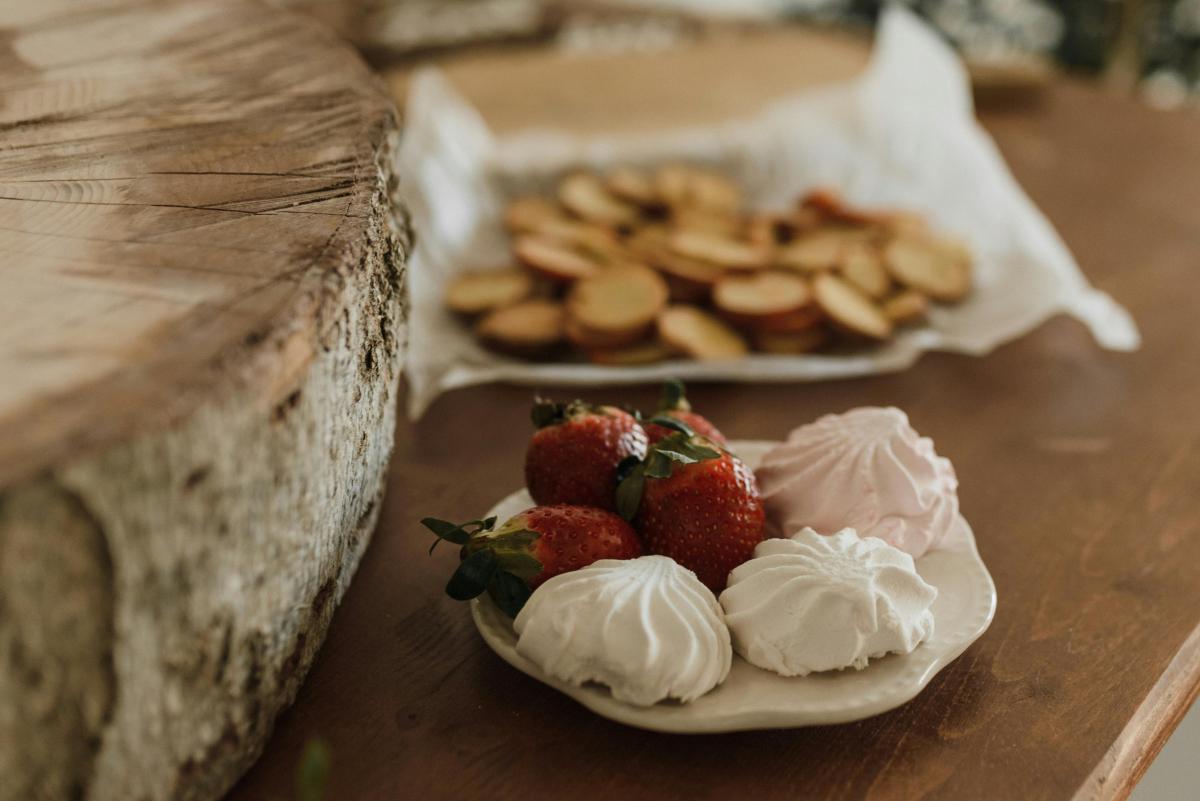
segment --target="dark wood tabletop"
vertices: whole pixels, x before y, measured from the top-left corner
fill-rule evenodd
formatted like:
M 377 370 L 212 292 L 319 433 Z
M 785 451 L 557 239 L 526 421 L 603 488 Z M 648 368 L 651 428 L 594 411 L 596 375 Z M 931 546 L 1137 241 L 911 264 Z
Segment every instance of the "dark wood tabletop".
M 903 374 L 794 386 L 695 385 L 692 402 L 733 438 L 775 438 L 819 414 L 865 404 L 897 404 L 958 468 L 961 503 L 998 588 L 999 605 L 992 628 L 912 701 L 893 711 L 850 725 L 705 736 L 652 734 L 607 721 L 500 661 L 477 636 L 467 609 L 441 593 L 455 558 L 451 548 L 427 557 L 429 537 L 417 522 L 422 515 L 469 518 L 520 484 L 530 390 L 499 385 L 456 391 L 441 398 L 418 424 L 400 423 L 390 486 L 377 533 L 294 708 L 283 715 L 264 756 L 230 796 L 238 801 L 292 798 L 295 767 L 307 740 L 322 737 L 333 755 L 329 799 L 732 799 L 1124 799 L 1196 695 L 1200 674 L 1200 115 L 1158 112 L 1070 80 L 1061 80 L 1034 106 L 980 112 L 1021 183 L 1061 232 L 1091 280 L 1133 311 L 1145 339 L 1133 355 L 1102 351 L 1078 322 L 1059 318 L 984 358 L 932 354 Z M 650 405 L 655 387 L 584 394 Z

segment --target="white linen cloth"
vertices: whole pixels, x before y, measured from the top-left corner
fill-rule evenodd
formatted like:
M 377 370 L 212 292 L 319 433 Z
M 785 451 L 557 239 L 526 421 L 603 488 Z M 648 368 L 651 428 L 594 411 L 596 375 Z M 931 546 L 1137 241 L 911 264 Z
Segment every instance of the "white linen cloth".
M 1062 312 L 1082 320 L 1103 348 L 1135 351 L 1141 340 L 1130 314 L 1107 295 L 1091 287 L 1055 230 L 1016 183 L 993 142 L 974 118 L 968 75 L 956 55 L 913 13 L 895 6 L 882 19 L 870 65 L 858 79 L 780 100 L 753 118 L 714 126 L 631 136 L 581 136 L 536 129 L 496 138 L 479 115 L 433 67 L 414 75 L 406 110 L 405 131 L 397 157 L 402 192 L 417 232 L 417 246 L 409 267 L 410 337 L 406 368 L 409 416 L 419 417 L 440 392 L 483 382 L 586 385 L 655 381 L 667 378 L 776 382 L 819 380 L 904 369 L 928 349 L 982 355 Z M 467 328 L 443 309 L 444 286 L 457 271 L 512 261 L 501 218 L 506 200 L 521 193 L 549 189 L 565 171 L 580 167 L 603 169 L 619 164 L 650 165 L 679 159 L 707 163 L 731 174 L 745 187 L 751 206 L 783 209 L 810 187 L 831 186 L 859 205 L 913 210 L 925 215 L 935 229 L 968 242 L 976 258 L 974 293 L 961 305 L 933 307 L 927 325 L 902 331 L 882 346 L 849 353 L 784 356 L 756 354 L 737 361 L 714 363 L 679 360 L 644 366 L 614 367 L 577 363 L 527 363 L 495 354 L 478 345 Z

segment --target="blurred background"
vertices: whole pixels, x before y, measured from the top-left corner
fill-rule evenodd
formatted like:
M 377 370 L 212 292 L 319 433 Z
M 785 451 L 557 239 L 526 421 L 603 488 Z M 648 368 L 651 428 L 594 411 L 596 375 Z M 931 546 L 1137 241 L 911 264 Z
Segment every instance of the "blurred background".
M 420 64 L 452 62 L 464 55 L 556 50 L 568 53 L 629 53 L 659 51 L 711 38 L 792 26 L 825 29 L 839 38 L 858 37 L 865 45 L 885 4 L 876 0 L 273 0 L 277 4 L 315 16 L 350 40 L 390 79 L 402 103 L 407 76 Z M 902 0 L 956 47 L 969 69 L 979 105 L 1034 103 L 1056 75 L 1066 74 L 1104 85 L 1108 91 L 1129 95 L 1151 107 L 1164 110 L 1200 106 L 1200 0 Z M 1194 755 L 1200 747 L 1200 712 L 1192 710 L 1134 792 L 1133 801 L 1178 801 L 1193 797 L 1196 778 Z
M 871 0 L 275 0 L 278 4 L 305 11 L 332 25 L 382 67 L 438 58 L 465 46 L 513 48 L 535 44 L 573 50 L 635 51 L 665 48 L 721 30 L 801 23 L 869 33 L 885 3 Z M 1200 0 L 906 0 L 906 4 L 937 28 L 965 56 L 979 85 L 1006 90 L 1030 90 L 1058 69 L 1093 76 L 1156 107 L 1171 108 L 1200 101 Z

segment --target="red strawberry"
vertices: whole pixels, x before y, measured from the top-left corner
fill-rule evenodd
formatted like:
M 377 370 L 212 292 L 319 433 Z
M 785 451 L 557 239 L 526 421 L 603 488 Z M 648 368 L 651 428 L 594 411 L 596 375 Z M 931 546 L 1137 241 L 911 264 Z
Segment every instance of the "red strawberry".
M 741 460 L 704 439 L 676 431 L 651 448 L 645 461 L 626 476 L 618 489 L 618 507 L 623 517 L 631 519 L 648 552 L 668 556 L 696 573 L 700 580 L 717 594 L 725 587 L 729 571 L 751 558 L 755 547 L 764 537 L 764 507 L 753 473 Z
M 684 384 L 676 379 L 671 379 L 665 383 L 656 417 L 669 417 L 684 423 L 696 434 L 705 437 L 722 446 L 727 442 L 723 434 L 706 418 L 692 411 L 686 397 Z M 643 426 L 651 445 L 673 433 L 671 428 L 651 422 Z
M 642 545 L 630 525 L 617 515 L 600 509 L 566 505 L 534 507 L 514 516 L 494 531 L 495 517 L 457 525 L 432 518 L 423 518 L 422 523 L 439 537 L 434 546 L 442 539 L 462 546 L 462 561 L 447 585 L 446 592 L 457 600 L 468 600 L 487 590 L 501 608 L 514 617 L 533 589 L 554 576 L 584 567 L 599 559 L 632 559 L 642 554 Z
M 532 418 L 538 429 L 531 439 L 526 455 L 525 470 L 526 485 L 534 501 L 540 505 L 569 504 L 615 510 L 615 495 L 618 465 L 628 457 L 644 458 L 647 447 L 646 434 L 633 415 L 612 406 L 590 406 L 578 400 L 568 404 L 557 404 L 538 399 L 533 407 Z

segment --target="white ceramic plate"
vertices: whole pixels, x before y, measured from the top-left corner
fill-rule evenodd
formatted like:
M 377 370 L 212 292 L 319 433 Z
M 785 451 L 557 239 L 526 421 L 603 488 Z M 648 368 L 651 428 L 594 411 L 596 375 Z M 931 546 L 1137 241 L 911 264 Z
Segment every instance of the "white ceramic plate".
M 908 655 L 893 655 L 871 662 L 863 671 L 848 670 L 788 678 L 754 667 L 736 655 L 728 679 L 713 691 L 688 704 L 666 702 L 643 708 L 615 700 L 606 687 L 591 683 L 578 688 L 549 676 L 516 651 L 516 637 L 510 621 L 485 594 L 471 603 L 474 622 L 488 645 L 509 664 L 562 692 L 604 717 L 641 728 L 678 733 L 705 733 L 842 723 L 869 717 L 900 706 L 915 697 L 941 669 L 957 657 L 989 627 L 996 607 L 996 588 L 977 551 L 972 530 L 962 517 L 946 543 L 915 562 L 920 575 L 939 590 L 933 606 L 936 634 Z M 488 513 L 502 520 L 534 505 L 526 490 L 509 495 Z M 775 442 L 733 442 L 730 447 L 754 468 Z

